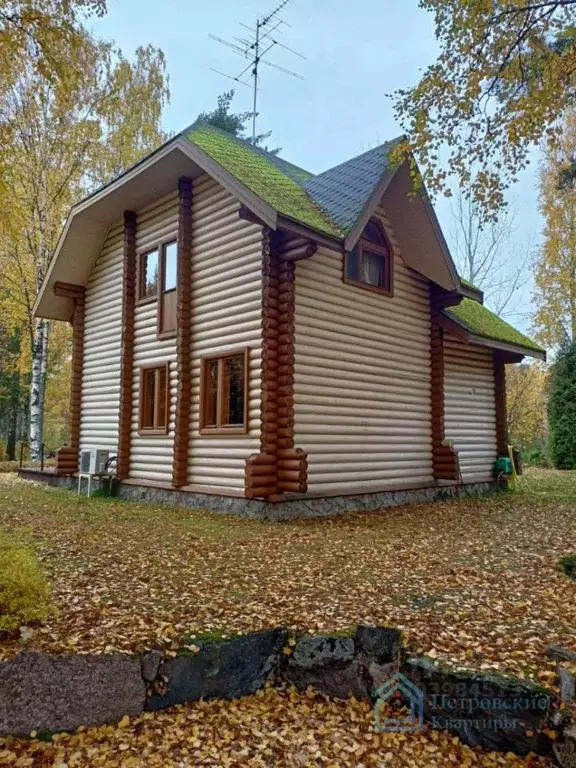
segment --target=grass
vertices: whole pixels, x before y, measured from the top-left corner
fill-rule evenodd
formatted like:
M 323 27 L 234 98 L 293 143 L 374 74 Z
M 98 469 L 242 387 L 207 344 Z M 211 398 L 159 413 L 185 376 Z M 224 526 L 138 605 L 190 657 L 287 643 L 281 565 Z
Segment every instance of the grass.
M 42 487 L 4 475 L 0 487 L 0 525 L 9 531 L 28 530 L 48 576 L 58 612 L 25 646 L 53 652 L 123 650 L 134 651 L 154 645 L 176 648 L 182 636 L 217 636 L 284 624 L 294 633 L 344 631 L 357 624 L 382 624 L 401 627 L 412 650 L 448 661 L 525 676 L 538 676 L 543 683 L 553 679 L 554 667 L 543 652 L 550 642 L 575 648 L 576 609 L 575 584 L 557 567 L 561 558 L 570 555 L 576 529 L 576 473 L 532 469 L 521 480 L 517 492 L 484 499 L 390 509 L 372 514 L 353 514 L 335 519 L 274 524 L 106 499 L 78 499 L 73 493 Z M 0 646 L 3 656 L 13 654 L 21 645 L 6 637 Z

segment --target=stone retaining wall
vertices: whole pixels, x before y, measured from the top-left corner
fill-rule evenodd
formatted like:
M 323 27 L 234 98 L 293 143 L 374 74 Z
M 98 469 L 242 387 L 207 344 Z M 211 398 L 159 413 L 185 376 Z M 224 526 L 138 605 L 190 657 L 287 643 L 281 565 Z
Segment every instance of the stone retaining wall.
M 449 500 L 454 498 L 483 495 L 497 490 L 496 483 L 487 482 L 462 485 L 447 485 L 424 488 L 321 498 L 307 497 L 288 497 L 282 502 L 272 503 L 261 500 L 177 490 L 166 488 L 122 482 L 118 484 L 116 495 L 121 498 L 143 503 L 178 506 L 226 514 L 232 514 L 247 518 L 274 521 L 286 521 L 302 518 L 314 518 L 343 514 L 354 511 L 368 511 L 389 507 Z M 71 489 L 77 489 L 77 477 L 57 476 L 53 473 L 22 469 L 17 472 L 22 478 L 46 482 L 51 485 Z M 95 491 L 101 486 L 96 478 L 92 484 Z
M 407 730 L 422 727 L 423 723 L 452 731 L 468 744 L 494 750 L 550 754 L 552 742 L 545 732 L 553 715 L 554 695 L 531 682 L 479 672 L 443 667 L 426 658 L 403 658 L 400 630 L 383 627 L 358 627 L 354 634 L 343 636 L 309 636 L 291 640 L 284 628 L 269 629 L 224 640 L 198 639 L 186 644 L 174 657 L 155 650 L 134 657 L 127 654 L 51 656 L 36 652 L 23 652 L 13 659 L 0 663 L 0 736 L 66 731 L 118 721 L 125 715 L 136 716 L 146 710 L 157 711 L 178 704 L 211 698 L 226 699 L 252 694 L 269 681 L 278 684 L 288 683 L 303 691 L 309 686 L 337 699 L 352 696 L 375 704 L 375 726 L 388 730 L 379 713 L 393 694 L 401 695 L 418 722 L 412 722 Z

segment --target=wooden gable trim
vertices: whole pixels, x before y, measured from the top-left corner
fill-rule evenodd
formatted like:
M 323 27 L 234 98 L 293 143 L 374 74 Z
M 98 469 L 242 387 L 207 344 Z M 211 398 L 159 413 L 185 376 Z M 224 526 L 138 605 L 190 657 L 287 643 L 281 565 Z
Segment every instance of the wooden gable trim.
M 345 250 L 349 251 L 353 249 L 358 241 L 361 237 L 365 227 L 371 217 L 375 215 L 376 209 L 395 175 L 395 171 L 385 170 L 378 184 L 366 204 L 364 208 L 345 241 Z
M 176 322 L 177 378 L 177 393 L 174 435 L 172 482 L 173 487 L 181 487 L 187 483 L 188 473 L 188 455 L 190 431 L 190 408 L 192 383 L 191 366 L 192 284 L 192 217 L 193 183 L 191 179 L 182 177 L 178 182 L 179 204 L 177 260 L 177 318 Z
M 435 480 L 447 480 L 458 481 L 460 473 L 459 469 L 458 456 L 453 446 L 445 444 L 445 371 L 444 348 L 444 328 L 441 322 L 442 317 L 442 307 L 447 306 L 446 302 L 454 299 L 445 291 L 431 284 L 430 289 L 431 326 L 430 356 L 431 360 L 431 423 L 433 476 Z
M 65 290 L 67 298 L 72 298 L 74 302 L 74 309 L 71 321 L 73 328 L 71 372 L 70 405 L 70 434 L 69 445 L 60 449 L 57 453 L 56 462 L 56 475 L 70 475 L 78 471 L 79 463 L 80 436 L 82 393 L 83 354 L 84 348 L 85 326 L 85 288 L 81 286 L 57 283 L 54 288 Z
M 294 361 L 295 263 L 296 259 L 290 257 L 307 247 L 300 242 L 264 227 L 262 239 L 262 345 L 261 390 L 261 426 L 260 453 L 252 455 L 246 462 L 245 481 L 245 496 L 249 498 L 265 498 L 271 501 L 280 501 L 284 492 L 305 493 L 307 489 L 307 453 L 294 447 Z
M 132 422 L 132 401 L 134 358 L 134 331 L 136 292 L 136 277 L 137 265 L 136 240 L 137 214 L 132 211 L 124 211 L 123 279 L 120 389 L 120 398 L 118 428 L 118 442 L 117 475 L 119 479 L 128 479 L 130 471 L 131 436 Z

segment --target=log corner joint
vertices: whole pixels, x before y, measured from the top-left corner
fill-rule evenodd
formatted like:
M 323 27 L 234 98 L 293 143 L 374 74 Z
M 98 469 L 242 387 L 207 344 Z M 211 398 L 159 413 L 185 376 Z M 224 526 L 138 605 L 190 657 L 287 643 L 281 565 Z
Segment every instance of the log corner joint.
M 245 475 L 245 497 L 276 502 L 281 501 L 284 493 L 306 493 L 308 478 L 308 462 L 306 452 L 295 447 L 294 432 L 295 293 L 295 263 L 301 259 L 310 257 L 318 249 L 316 244 L 262 227 L 262 333 L 260 453 L 252 455 L 246 460 Z

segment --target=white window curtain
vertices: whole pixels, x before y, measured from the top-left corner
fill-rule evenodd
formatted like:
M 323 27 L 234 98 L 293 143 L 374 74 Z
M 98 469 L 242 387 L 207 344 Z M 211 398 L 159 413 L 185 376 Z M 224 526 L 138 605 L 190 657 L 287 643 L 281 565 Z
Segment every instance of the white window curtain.
M 366 284 L 377 287 L 384 287 L 384 262 L 382 257 L 364 250 L 362 253 L 361 274 L 361 280 Z

